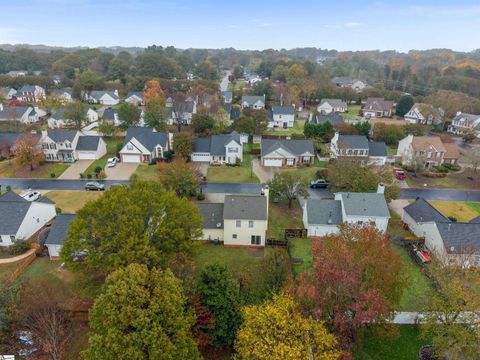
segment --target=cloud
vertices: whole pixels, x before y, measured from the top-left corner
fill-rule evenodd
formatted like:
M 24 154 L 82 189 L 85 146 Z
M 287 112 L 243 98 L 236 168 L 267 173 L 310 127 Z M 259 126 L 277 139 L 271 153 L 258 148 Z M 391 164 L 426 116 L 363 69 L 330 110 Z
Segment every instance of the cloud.
M 344 23 L 343 26 L 348 27 L 355 27 L 362 26 L 363 24 L 359 22 L 346 22 L 348 23 Z

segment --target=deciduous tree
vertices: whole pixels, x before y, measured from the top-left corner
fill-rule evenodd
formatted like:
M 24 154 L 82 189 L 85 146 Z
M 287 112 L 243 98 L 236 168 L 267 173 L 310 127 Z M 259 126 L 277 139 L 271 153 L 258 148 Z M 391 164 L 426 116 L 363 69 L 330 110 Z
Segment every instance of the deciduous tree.
M 38 139 L 28 133 L 26 133 L 21 135 L 15 143 L 14 148 L 15 162 L 20 166 L 29 166 L 31 171 L 38 165 L 43 158 L 43 153 L 39 150 L 38 145 Z
M 118 108 L 118 116 L 120 123 L 120 127 L 125 131 L 128 127 L 137 126 L 140 120 L 141 111 L 136 105 L 129 103 L 123 102 Z
M 212 131 L 215 127 L 216 123 L 215 124 L 215 119 L 207 112 L 206 111 L 202 111 L 197 113 L 193 115 L 192 120 L 192 125 L 196 133 L 208 133 Z
M 307 190 L 307 180 L 301 177 L 294 173 L 290 172 L 276 172 L 272 180 L 268 183 L 270 188 L 271 196 L 277 199 L 282 199 L 288 201 L 288 207 L 291 208 L 292 206 L 293 200 L 301 196 L 305 198 L 309 198 L 309 194 Z
M 404 116 L 413 106 L 414 104 L 414 100 L 412 96 L 410 95 L 405 95 L 401 97 L 396 106 L 396 115 L 400 116 Z
M 180 156 L 185 159 L 189 158 L 193 150 L 194 138 L 192 134 L 185 131 L 174 134 L 173 149 L 175 154 Z
M 194 163 L 186 161 L 182 159 L 174 159 L 171 163 L 161 162 L 157 163 L 160 171 L 160 180 L 166 189 L 174 191 L 177 196 L 183 197 L 194 196 L 198 187 L 200 184 L 201 174 L 197 167 Z
M 63 117 L 68 120 L 69 126 L 77 130 L 81 130 L 87 119 L 86 112 L 86 107 L 84 103 L 78 100 L 71 101 L 67 104 L 63 113 Z

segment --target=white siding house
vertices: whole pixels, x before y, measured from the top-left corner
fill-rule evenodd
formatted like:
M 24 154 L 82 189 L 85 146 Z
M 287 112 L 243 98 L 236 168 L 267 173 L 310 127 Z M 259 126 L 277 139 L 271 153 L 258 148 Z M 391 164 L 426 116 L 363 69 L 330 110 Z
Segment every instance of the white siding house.
M 194 142 L 193 151 L 191 155 L 191 160 L 194 162 L 202 162 L 235 164 L 238 159 L 241 163 L 243 160 L 243 145 L 241 135 L 235 131 L 227 135 L 213 135 L 209 137 L 201 138 L 196 138 Z

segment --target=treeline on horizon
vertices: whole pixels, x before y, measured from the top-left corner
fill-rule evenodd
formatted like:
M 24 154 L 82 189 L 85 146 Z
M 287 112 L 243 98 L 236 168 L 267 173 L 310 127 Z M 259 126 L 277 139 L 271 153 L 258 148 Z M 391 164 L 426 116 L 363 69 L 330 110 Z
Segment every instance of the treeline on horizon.
M 416 101 L 428 102 L 443 108 L 448 116 L 453 116 L 457 110 L 480 113 L 480 49 L 467 53 L 444 49 L 427 50 L 404 53 L 393 51 L 341 51 L 310 48 L 252 51 L 229 49 L 191 49 L 181 50 L 171 46 L 165 47 L 153 45 L 142 51 L 138 48 L 125 48 L 129 51 L 118 48 L 79 49 L 74 51 L 66 49 L 54 49 L 49 51 L 40 47 L 35 50 L 28 48 L 15 47 L 10 50 L 0 49 L 0 86 L 10 86 L 18 88 L 25 84 L 37 84 L 49 89 L 55 88 L 53 76 L 61 78 L 61 87 L 70 86 L 74 88 L 80 77 L 88 78 L 88 87 L 101 90 L 117 89 L 124 94 L 128 91 L 142 90 L 145 81 L 152 78 L 160 80 L 163 88 L 169 91 L 181 91 L 190 86 L 192 76 L 203 81 L 213 89 L 225 69 L 233 69 L 237 77 L 243 76 L 244 72 L 251 72 L 270 79 L 271 88 L 285 87 L 285 92 L 295 100 L 315 101 L 325 97 L 334 96 L 349 100 L 358 100 L 358 95 L 347 90 L 337 91 L 329 81 L 336 76 L 347 76 L 364 80 L 374 87 L 365 94 L 372 96 L 380 96 L 397 101 L 401 93 L 407 92 L 416 97 Z M 3 74 L 14 70 L 27 70 L 30 74 L 24 77 L 10 77 Z M 251 93 L 265 93 L 270 98 L 274 93 L 264 84 L 258 89 L 251 88 Z M 41 75 L 32 75 L 37 71 L 41 71 Z

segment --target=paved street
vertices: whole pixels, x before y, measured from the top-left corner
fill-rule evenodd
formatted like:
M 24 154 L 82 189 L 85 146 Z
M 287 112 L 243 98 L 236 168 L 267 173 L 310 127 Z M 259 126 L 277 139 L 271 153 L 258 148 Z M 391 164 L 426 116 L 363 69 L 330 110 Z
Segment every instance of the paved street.
M 480 191 L 457 190 L 451 189 L 419 189 L 412 188 L 408 189 L 401 189 L 400 194 L 400 199 L 416 199 L 417 197 L 421 197 L 427 200 L 459 201 L 480 201 Z
M 5 190 L 5 187 L 9 185 L 13 189 L 29 189 L 56 190 L 83 190 L 85 183 L 92 180 L 72 180 L 50 179 L 0 179 L 0 185 L 2 186 L 2 190 Z M 106 185 L 107 188 L 114 184 L 129 184 L 129 181 L 121 180 L 106 180 L 101 182 Z
M 202 186 L 202 192 L 207 194 L 212 193 L 240 194 L 261 194 L 262 184 L 234 183 L 207 183 Z
M 231 75 L 232 72 L 229 69 L 226 73 L 225 77 L 223 77 L 220 83 L 220 91 L 227 91 L 228 89 L 229 82 L 228 78 L 230 74 Z

